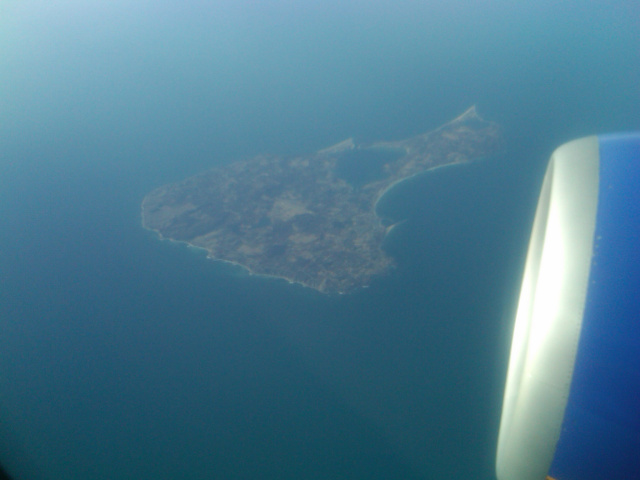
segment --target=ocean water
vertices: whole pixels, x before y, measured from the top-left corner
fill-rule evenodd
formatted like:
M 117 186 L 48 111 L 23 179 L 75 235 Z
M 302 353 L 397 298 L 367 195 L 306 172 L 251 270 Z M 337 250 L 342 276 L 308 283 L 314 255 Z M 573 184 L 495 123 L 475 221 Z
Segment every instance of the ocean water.
M 3 0 L 0 7 L 0 464 L 16 479 L 491 479 L 513 312 L 537 194 L 549 154 L 563 142 L 588 134 L 640 129 L 640 16 L 632 2 L 539 2 L 528 6 L 493 0 L 482 2 L 194 1 Z M 436 128 L 475 103 L 483 117 L 503 124 L 507 147 L 501 156 L 425 174 L 394 191 L 381 207 L 406 221 L 392 232 L 384 247 L 398 262 L 397 271 L 364 290 L 347 296 L 328 296 L 282 281 L 248 276 L 236 268 L 206 260 L 202 253 L 158 238 L 140 227 L 140 201 L 151 189 L 218 165 L 261 153 L 306 154 L 353 136 L 360 141 L 395 140 Z

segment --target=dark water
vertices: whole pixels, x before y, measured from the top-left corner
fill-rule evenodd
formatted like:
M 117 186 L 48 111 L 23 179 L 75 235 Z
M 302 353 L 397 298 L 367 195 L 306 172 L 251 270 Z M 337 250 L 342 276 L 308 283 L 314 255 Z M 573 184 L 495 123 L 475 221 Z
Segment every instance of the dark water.
M 515 6 L 500 2 L 422 6 L 416 3 L 326 2 L 112 2 L 9 0 L 0 4 L 0 219 L 0 460 L 16 478 L 259 479 L 491 479 L 513 308 L 537 192 L 549 153 L 562 142 L 588 134 L 640 128 L 638 11 L 627 3 Z M 385 247 L 398 260 L 398 270 L 366 290 L 349 296 L 329 297 L 280 281 L 250 277 L 180 245 L 162 242 L 140 227 L 139 204 L 146 192 L 214 165 L 264 152 L 288 154 L 312 152 L 352 136 L 365 141 L 403 138 L 436 127 L 456 116 L 475 103 L 482 115 L 505 125 L 507 153 L 469 165 L 438 170 L 407 183 L 382 206 L 407 221 L 392 233 Z
M 337 175 L 351 185 L 357 188 L 377 180 L 384 178 L 385 174 L 383 168 L 385 164 L 395 160 L 403 156 L 405 152 L 399 149 L 395 150 L 385 149 L 357 149 L 343 153 L 337 160 L 335 170 Z

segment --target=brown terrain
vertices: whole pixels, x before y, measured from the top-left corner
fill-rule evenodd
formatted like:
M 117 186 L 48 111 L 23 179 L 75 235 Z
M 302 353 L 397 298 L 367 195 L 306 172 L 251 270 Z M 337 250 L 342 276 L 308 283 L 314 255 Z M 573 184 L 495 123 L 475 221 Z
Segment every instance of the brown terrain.
M 358 145 L 351 139 L 309 155 L 291 158 L 264 155 L 216 168 L 177 183 L 160 187 L 147 195 L 142 202 L 142 225 L 166 238 L 206 249 L 210 258 L 235 263 L 256 274 L 278 277 L 328 293 L 346 293 L 368 285 L 393 267 L 394 262 L 380 247 L 389 228 L 376 214 L 375 204 L 389 188 L 405 179 L 441 166 L 464 163 L 500 152 L 502 145 L 501 130 L 497 124 L 483 120 L 472 107 L 459 117 L 437 129 L 405 140 Z M 354 180 L 353 173 L 359 171 L 370 173 Z

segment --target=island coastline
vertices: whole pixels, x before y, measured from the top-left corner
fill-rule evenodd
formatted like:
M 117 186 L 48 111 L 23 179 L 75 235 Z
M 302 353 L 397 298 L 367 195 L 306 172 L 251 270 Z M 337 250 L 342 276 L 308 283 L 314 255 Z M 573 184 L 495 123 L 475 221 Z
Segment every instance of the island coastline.
M 288 158 L 264 155 L 218 167 L 173 184 L 163 186 L 146 195 L 141 206 L 142 226 L 167 239 L 205 250 L 208 258 L 240 267 L 250 275 L 277 278 L 325 293 L 343 294 L 365 287 L 395 267 L 395 261 L 382 250 L 383 239 L 401 222 L 386 226 L 376 210 L 380 200 L 389 192 L 411 178 L 443 167 L 463 164 L 497 153 L 503 144 L 500 126 L 480 118 L 473 106 L 452 121 L 432 131 L 403 140 L 360 145 L 349 138 L 310 155 Z M 399 154 L 382 159 L 380 176 L 365 179 L 362 184 L 354 184 L 337 169 L 338 162 L 349 152 L 358 152 L 357 161 L 367 162 L 367 152 L 374 152 L 390 148 Z

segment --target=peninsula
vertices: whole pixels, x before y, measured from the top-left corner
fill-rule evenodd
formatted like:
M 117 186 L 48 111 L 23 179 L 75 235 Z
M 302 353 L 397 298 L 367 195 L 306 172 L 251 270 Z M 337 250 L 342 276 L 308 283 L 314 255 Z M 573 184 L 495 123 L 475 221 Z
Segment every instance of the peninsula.
M 206 249 L 209 258 L 238 264 L 254 274 L 278 277 L 327 293 L 346 293 L 369 285 L 373 279 L 389 271 L 395 263 L 381 248 L 384 237 L 394 225 L 387 225 L 376 215 L 376 204 L 389 188 L 408 178 L 441 166 L 464 163 L 500 152 L 503 143 L 500 126 L 480 117 L 472 107 L 459 117 L 435 130 L 403 140 L 360 145 L 349 139 L 310 155 L 291 158 L 264 155 L 218 167 L 177 183 L 160 187 L 147 195 L 142 202 L 142 225 L 163 237 Z

